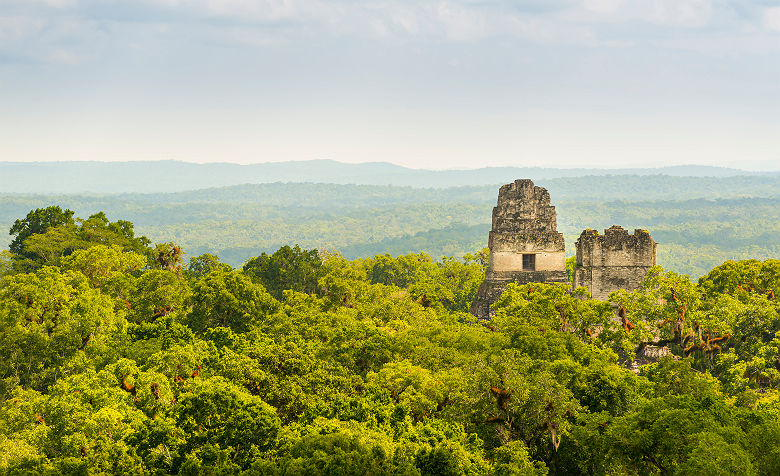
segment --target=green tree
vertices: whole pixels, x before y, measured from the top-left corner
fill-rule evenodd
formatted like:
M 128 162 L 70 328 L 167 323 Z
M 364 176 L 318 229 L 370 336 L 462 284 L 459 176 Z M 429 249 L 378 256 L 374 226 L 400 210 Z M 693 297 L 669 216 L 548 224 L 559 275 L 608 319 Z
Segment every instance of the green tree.
M 259 281 L 276 299 L 282 299 L 282 290 L 292 290 L 312 294 L 318 291 L 318 280 L 324 273 L 322 267 L 322 260 L 317 249 L 305 250 L 296 245 L 294 247 L 284 246 L 269 256 L 265 253 L 248 261 L 243 267 L 243 271 L 254 279 Z
M 172 242 L 157 244 L 154 251 L 154 255 L 155 259 L 154 264 L 157 269 L 172 271 L 177 273 L 181 272 L 183 260 L 182 258 L 183 252 L 181 248 Z
M 288 443 L 290 449 L 283 453 L 280 463 L 283 474 L 298 475 L 316 474 L 345 475 L 365 475 L 413 474 L 414 467 L 408 462 L 399 462 L 394 456 L 396 446 L 390 437 L 383 432 L 375 430 L 357 422 L 343 422 L 336 420 L 328 420 L 320 418 L 304 429 L 303 434 Z
M 59 206 L 50 206 L 45 208 L 40 208 L 30 211 L 24 219 L 17 219 L 12 226 L 9 232 L 14 238 L 9 246 L 9 250 L 18 255 L 33 258 L 35 257 L 25 253 L 24 242 L 27 238 L 35 234 L 45 233 L 50 228 L 65 225 L 74 225 L 73 211 L 68 209 L 63 211 Z
M 191 290 L 186 281 L 176 272 L 162 269 L 154 269 L 144 272 L 135 282 L 133 291 L 129 301 L 128 319 L 136 323 L 151 322 L 167 316 L 177 320 L 183 321 L 188 312 L 189 298 L 191 294 Z
M 609 449 L 610 456 L 625 463 L 635 473 L 686 474 L 683 470 L 701 474 L 730 472 L 734 474 L 755 474 L 748 448 L 749 443 L 745 433 L 739 425 L 738 414 L 717 389 L 716 381 L 710 377 L 698 374 L 691 367 L 690 359 L 676 362 L 669 357 L 655 364 L 641 368 L 642 372 L 653 384 L 653 392 L 639 402 L 633 410 L 609 422 L 606 433 L 611 442 Z
M 31 270 L 36 269 L 43 265 L 54 266 L 59 266 L 61 258 L 70 254 L 75 250 L 87 247 L 88 243 L 78 237 L 78 231 L 76 225 L 63 225 L 48 228 L 45 232 L 31 235 L 23 242 L 25 253 L 26 261 L 31 263 L 20 263 L 23 267 L 27 267 Z
M 572 256 L 565 260 L 565 267 L 569 281 L 573 283 L 577 266 L 576 261 L 576 256 Z
M 86 220 L 80 219 L 75 220 L 79 223 L 78 230 L 79 238 L 84 241 L 92 244 L 115 245 L 121 246 L 124 250 L 133 251 L 148 257 L 151 255 L 150 240 L 144 236 L 136 237 L 134 231 L 134 227 L 133 223 L 123 220 L 118 220 L 115 222 L 110 222 L 102 211 L 89 216 Z
M 231 270 L 230 265 L 221 262 L 218 256 L 208 253 L 204 253 L 204 254 L 190 258 L 189 264 L 187 269 L 189 276 L 198 279 L 209 273 L 220 269 L 227 270 Z
M 59 265 L 62 257 L 67 256 L 76 250 L 98 245 L 117 245 L 128 251 L 132 251 L 151 258 L 152 251 L 149 247 L 150 240 L 143 236 L 135 237 L 132 223 L 122 220 L 112 223 L 108 220 L 103 212 L 95 213 L 85 220 L 80 218 L 74 219 L 72 210 L 63 211 L 58 207 L 32 210 L 24 220 L 17 220 L 11 230 L 11 235 L 17 235 L 11 245 L 11 250 L 17 257 L 13 268 L 19 272 L 33 271 L 43 265 Z
M 175 410 L 175 418 L 177 425 L 186 434 L 185 454 L 209 445 L 229 451 L 230 459 L 242 468 L 248 468 L 258 453 L 272 448 L 275 444 L 280 428 L 280 421 L 274 409 L 260 398 L 250 394 L 219 376 L 206 379 L 196 380 L 189 391 L 180 395 Z
M 435 274 L 436 266 L 433 262 L 430 256 L 423 253 L 392 257 L 388 254 L 376 256 L 367 262 L 368 272 L 368 276 L 371 282 L 388 285 L 393 285 L 404 288 Z
M 547 467 L 542 462 L 534 462 L 530 459 L 527 448 L 521 441 L 515 441 L 504 444 L 494 450 L 494 465 L 492 469 L 492 474 L 499 475 L 528 476 L 546 476 L 548 473 Z
M 766 295 L 772 300 L 780 291 L 780 260 L 770 259 L 763 262 L 757 260 L 727 261 L 716 267 L 699 279 L 698 283 L 705 293 L 711 294 L 724 293 L 741 296 L 750 293 L 758 293 Z
M 0 395 L 4 395 L 17 385 L 27 388 L 42 389 L 64 374 L 89 366 L 92 359 L 111 359 L 112 349 L 126 325 L 126 321 L 115 313 L 110 299 L 89 286 L 87 278 L 80 273 L 62 274 L 58 268 L 45 267 L 35 273 L 5 276 L 0 283 Z
M 195 331 L 200 332 L 212 327 L 228 327 L 237 332 L 245 332 L 264 320 L 267 316 L 274 313 L 278 308 L 279 304 L 272 296 L 268 294 L 263 286 L 252 282 L 247 276 L 232 270 L 218 269 L 207 274 L 195 283 L 193 287 L 192 310 L 188 322 Z
M 146 257 L 132 251 L 125 251 L 120 245 L 97 245 L 86 249 L 76 251 L 72 254 L 62 259 L 62 269 L 66 271 L 71 270 L 76 270 L 88 277 L 91 287 L 102 288 L 114 281 L 139 274 L 146 264 Z

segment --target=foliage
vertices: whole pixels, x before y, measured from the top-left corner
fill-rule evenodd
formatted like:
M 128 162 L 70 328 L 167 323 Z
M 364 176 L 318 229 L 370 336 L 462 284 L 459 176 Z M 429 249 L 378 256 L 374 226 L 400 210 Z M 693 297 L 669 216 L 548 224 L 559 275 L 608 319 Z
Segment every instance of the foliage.
M 490 321 L 479 321 L 466 312 L 484 275 L 484 252 L 436 261 L 422 253 L 349 260 L 338 254 L 289 246 L 251 260 L 243 270 L 234 270 L 211 255 L 197 257 L 183 270 L 181 249 L 173 243 L 134 249 L 129 231 L 117 232 L 98 215 L 84 232 L 83 221 L 28 235 L 52 246 L 50 256 L 38 249 L 36 265 L 30 273 L 8 265 L 0 279 L 0 474 L 509 474 L 532 475 L 559 474 L 777 474 L 780 470 L 780 305 L 775 295 L 779 279 L 777 260 L 724 262 L 695 283 L 687 276 L 654 267 L 637 291 L 613 293 L 608 303 L 587 299 L 586 291 L 564 285 L 508 284 Z M 649 346 L 668 347 L 671 355 L 649 365 L 640 360 Z M 48 233 L 59 228 L 88 244 L 65 248 Z
M 209 253 L 204 253 L 204 254 L 190 258 L 189 264 L 187 270 L 190 277 L 197 279 L 212 271 L 215 271 L 220 269 L 224 270 L 228 270 L 232 269 L 229 265 L 220 261 L 219 257 Z
M 89 286 L 87 278 L 79 273 L 63 273 L 57 268 L 45 267 L 35 273 L 6 276 L 0 282 L 0 379 L 0 394 L 6 395 L 17 386 L 42 390 L 62 376 L 89 366 L 91 361 L 113 357 L 113 343 L 121 338 L 121 331 L 127 323 L 121 314 L 115 315 L 111 299 Z
M 120 220 L 111 223 L 103 212 L 94 213 L 87 219 L 73 219 L 73 210 L 62 211 L 59 207 L 51 206 L 44 209 L 37 209 L 30 212 L 25 219 L 16 220 L 9 233 L 15 237 L 8 248 L 12 254 L 12 268 L 19 272 L 33 271 L 43 266 L 58 266 L 62 258 L 68 256 L 77 250 L 100 245 L 120 247 L 124 250 L 142 254 L 151 260 L 153 251 L 149 248 L 150 240 L 144 236 L 136 237 L 134 233 L 134 226 L 130 221 Z
M 24 219 L 17 219 L 8 233 L 15 237 L 9 246 L 9 250 L 13 253 L 20 255 L 25 255 L 24 244 L 25 240 L 33 235 L 44 233 L 50 228 L 66 225 L 74 225 L 73 215 L 74 211 L 67 209 L 63 211 L 59 206 L 51 206 L 44 208 L 40 208 L 30 211 Z
M 254 283 L 246 276 L 235 271 L 219 269 L 205 275 L 193 284 L 193 306 L 188 323 L 195 331 L 202 331 L 211 327 L 229 327 L 235 332 L 243 333 L 252 328 L 253 324 L 271 314 L 278 308 L 278 304 L 274 298 L 267 293 L 262 285 Z
M 243 271 L 257 280 L 277 299 L 281 299 L 283 290 L 292 290 L 300 292 L 312 293 L 316 291 L 319 278 L 322 276 L 322 261 L 317 250 L 303 250 L 297 244 L 293 247 L 284 246 L 271 255 L 264 253 L 248 261 L 243 267 Z

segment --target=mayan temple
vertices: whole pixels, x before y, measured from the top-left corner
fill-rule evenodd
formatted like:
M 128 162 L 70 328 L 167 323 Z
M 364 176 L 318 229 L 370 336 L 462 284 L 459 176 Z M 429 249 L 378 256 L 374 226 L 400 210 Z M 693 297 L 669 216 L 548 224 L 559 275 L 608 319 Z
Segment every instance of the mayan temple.
M 622 289 L 630 291 L 637 289 L 651 267 L 656 264 L 656 244 L 647 230 L 637 229 L 631 234 L 620 226 L 614 225 L 600 234 L 595 230 L 584 230 L 576 243 L 576 263 L 573 287 L 585 286 L 590 292 L 593 299 L 606 300 L 612 292 Z
M 532 282 L 563 283 L 568 282 L 565 266 L 564 236 L 558 232 L 555 207 L 550 204 L 550 196 L 546 189 L 534 185 L 531 180 L 526 179 L 503 185 L 499 191 L 497 205 L 493 210 L 492 219 L 492 228 L 489 235 L 489 261 L 484 280 L 471 307 L 471 313 L 480 318 L 487 318 L 490 314 L 490 306 L 498 299 L 508 283 L 513 282 L 524 284 Z

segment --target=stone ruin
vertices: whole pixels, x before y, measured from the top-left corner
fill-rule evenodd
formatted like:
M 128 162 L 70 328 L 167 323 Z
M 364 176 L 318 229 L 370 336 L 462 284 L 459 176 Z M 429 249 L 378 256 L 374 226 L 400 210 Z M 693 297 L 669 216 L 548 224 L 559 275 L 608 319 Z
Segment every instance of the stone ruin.
M 584 230 L 576 243 L 576 263 L 573 287 L 585 286 L 590 292 L 593 299 L 606 300 L 612 292 L 620 289 L 631 290 L 637 289 L 651 267 L 656 265 L 656 244 L 647 230 L 636 229 L 632 235 L 620 226 L 613 225 L 601 235 L 595 230 Z
M 557 223 L 555 207 L 550 205 L 550 196 L 546 189 L 534 185 L 532 181 L 526 178 L 500 187 L 497 204 L 492 213 L 492 228 L 489 235 L 489 261 L 484 280 L 471 307 L 471 313 L 480 318 L 489 317 L 490 307 L 500 296 L 509 282 L 523 283 L 534 282 L 567 283 L 568 279 L 565 269 L 565 247 L 563 235 L 557 231 Z
M 679 360 L 677 356 L 675 356 L 667 346 L 661 347 L 650 344 L 640 344 L 636 351 L 634 359 L 624 362 L 628 369 L 635 373 L 639 374 L 639 368 L 643 365 L 654 363 L 665 357 L 670 357 L 675 360 Z
M 565 267 L 565 245 L 563 235 L 557 231 L 556 208 L 551 205 L 548 191 L 533 184 L 531 180 L 526 179 L 503 185 L 499 190 L 497 205 L 493 210 L 491 230 L 489 236 L 489 261 L 485 276 L 470 310 L 477 318 L 489 318 L 490 306 L 498 300 L 508 283 L 569 283 Z M 576 244 L 576 264 L 573 286 L 585 286 L 595 299 L 605 300 L 613 290 L 636 290 L 647 272 L 656 262 L 656 244 L 646 230 L 636 230 L 632 236 L 620 226 L 613 226 L 600 235 L 594 230 L 584 230 Z

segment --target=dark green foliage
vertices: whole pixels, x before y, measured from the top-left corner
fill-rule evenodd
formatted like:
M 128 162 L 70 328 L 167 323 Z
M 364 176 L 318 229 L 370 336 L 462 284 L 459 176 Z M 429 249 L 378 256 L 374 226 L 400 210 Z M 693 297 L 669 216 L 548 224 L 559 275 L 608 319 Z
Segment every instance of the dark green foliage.
M 576 257 L 572 256 L 565 260 L 565 267 L 568 279 L 570 282 L 574 282 L 574 278 L 577 265 L 576 264 Z
M 150 240 L 144 236 L 136 237 L 134 231 L 134 224 L 125 220 L 118 220 L 115 222 L 110 222 L 102 211 L 89 216 L 86 220 L 76 220 L 81 223 L 78 229 L 79 238 L 88 243 L 110 245 L 118 245 L 127 250 L 146 255 L 150 252 L 149 246 Z
M 727 293 L 733 295 L 743 295 L 747 293 L 763 294 L 770 297 L 780 293 L 780 259 L 770 259 L 763 262 L 754 259 L 752 260 L 735 261 L 729 260 L 716 267 L 699 279 L 699 284 L 706 293 L 715 294 Z
M 187 270 L 190 276 L 197 279 L 213 271 L 220 270 L 229 270 L 232 268 L 227 264 L 221 262 L 219 257 L 209 253 L 204 253 L 204 254 L 190 258 L 189 264 Z
M 296 245 L 294 247 L 284 246 L 271 255 L 264 253 L 257 257 L 250 259 L 243 267 L 244 272 L 258 281 L 277 299 L 281 299 L 283 290 L 292 290 L 311 294 L 317 292 L 319 279 L 322 275 L 322 260 L 317 250 L 305 250 Z
M 251 395 L 220 377 L 194 380 L 189 391 L 180 396 L 172 416 L 178 427 L 186 436 L 186 442 L 182 448 L 184 452 L 189 453 L 196 449 L 210 451 L 215 448 L 234 448 L 229 454 L 231 461 L 240 467 L 247 468 L 258 453 L 270 449 L 275 445 L 280 426 L 280 422 L 275 410 L 256 396 Z
M 80 218 L 73 219 L 74 212 L 70 210 L 61 211 L 60 207 L 51 206 L 47 208 L 32 210 L 24 220 L 16 220 L 10 230 L 10 234 L 15 237 L 8 248 L 13 254 L 13 269 L 18 272 L 34 271 L 44 265 L 54 266 L 59 265 L 62 257 L 68 256 L 77 250 L 99 245 L 118 246 L 124 250 L 131 251 L 144 255 L 151 261 L 153 257 L 149 239 L 143 236 L 135 237 L 133 224 L 129 221 L 121 220 L 111 223 L 103 212 L 95 213 L 85 220 Z
M 217 269 L 205 275 L 195 282 L 193 286 L 192 303 L 192 311 L 188 320 L 190 326 L 197 331 L 203 331 L 208 328 L 215 327 L 228 327 L 237 332 L 246 332 L 271 314 L 278 308 L 278 304 L 274 298 L 268 294 L 263 286 L 253 282 L 246 276 L 234 270 Z
M 441 262 L 434 263 L 430 256 L 420 253 L 395 257 L 385 254 L 364 261 L 367 277 L 371 283 L 397 286 L 407 289 L 410 295 L 424 307 L 431 307 L 441 310 L 467 312 L 484 276 L 484 266 L 470 262 L 464 262 L 448 257 L 443 257 Z
M 74 225 L 73 215 L 74 211 L 67 209 L 63 211 L 59 206 L 51 206 L 44 208 L 39 208 L 29 212 L 24 219 L 17 219 L 8 233 L 14 237 L 13 241 L 9 244 L 9 250 L 18 255 L 30 258 L 34 258 L 24 251 L 24 241 L 32 235 L 45 233 L 50 228 L 66 225 Z

